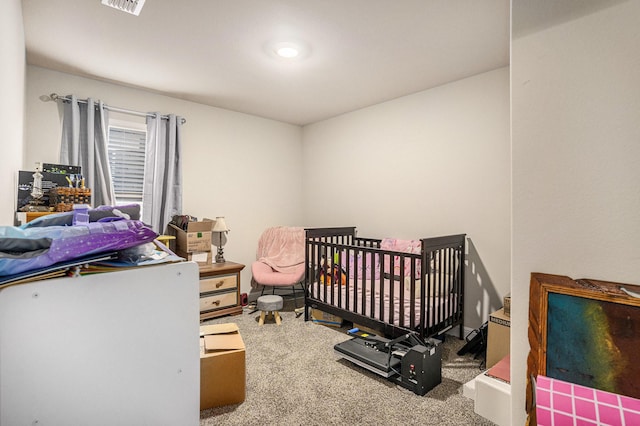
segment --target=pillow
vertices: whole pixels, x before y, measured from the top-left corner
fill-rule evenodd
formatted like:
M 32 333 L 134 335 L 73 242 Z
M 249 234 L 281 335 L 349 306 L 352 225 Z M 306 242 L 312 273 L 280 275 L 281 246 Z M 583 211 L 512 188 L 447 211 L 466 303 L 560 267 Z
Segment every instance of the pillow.
M 384 238 L 381 243 L 380 248 L 384 250 L 407 253 L 420 254 L 422 246 L 420 240 L 404 240 L 389 238 Z M 404 276 L 411 276 L 411 270 L 412 258 L 404 258 Z M 400 256 L 396 255 L 394 258 L 394 275 L 399 275 L 401 270 L 401 261 Z M 384 255 L 384 272 L 388 274 L 390 273 L 391 255 Z M 415 263 L 415 274 L 416 278 L 420 278 L 421 266 L 421 262 L 418 258 Z

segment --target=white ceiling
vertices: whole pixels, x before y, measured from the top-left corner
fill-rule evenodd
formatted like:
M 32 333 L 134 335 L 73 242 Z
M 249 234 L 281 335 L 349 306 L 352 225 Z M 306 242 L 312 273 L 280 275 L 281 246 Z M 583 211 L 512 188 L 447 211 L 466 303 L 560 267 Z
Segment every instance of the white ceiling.
M 307 124 L 504 66 L 509 64 L 509 0 L 148 0 L 138 17 L 103 6 L 100 0 L 22 0 L 28 63 L 64 72 L 139 88 L 178 98 L 300 125 Z M 268 43 L 288 39 L 303 40 L 310 48 L 305 60 L 279 60 L 267 54 L 264 48 Z

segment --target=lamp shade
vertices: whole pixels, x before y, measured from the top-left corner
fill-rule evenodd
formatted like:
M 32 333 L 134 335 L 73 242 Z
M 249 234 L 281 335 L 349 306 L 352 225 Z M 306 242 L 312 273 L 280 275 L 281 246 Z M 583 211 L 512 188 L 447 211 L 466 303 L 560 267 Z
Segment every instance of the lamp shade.
M 216 217 L 215 223 L 213 228 L 212 231 L 215 232 L 226 232 L 230 231 L 226 224 L 224 217 Z

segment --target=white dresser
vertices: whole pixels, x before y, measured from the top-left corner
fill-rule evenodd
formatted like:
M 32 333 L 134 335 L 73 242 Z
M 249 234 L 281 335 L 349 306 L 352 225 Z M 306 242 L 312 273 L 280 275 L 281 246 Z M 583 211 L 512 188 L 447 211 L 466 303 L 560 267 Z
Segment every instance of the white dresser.
M 195 262 L 181 262 L 71 278 L 59 278 L 12 286 L 0 291 L 0 426 L 27 425 L 199 425 L 199 269 Z

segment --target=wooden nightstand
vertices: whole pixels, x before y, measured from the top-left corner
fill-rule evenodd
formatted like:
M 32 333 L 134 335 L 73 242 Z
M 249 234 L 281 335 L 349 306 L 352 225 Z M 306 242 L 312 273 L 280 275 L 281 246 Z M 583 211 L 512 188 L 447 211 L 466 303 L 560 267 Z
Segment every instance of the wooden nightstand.
M 242 307 L 240 304 L 240 283 L 241 285 L 240 273 L 245 265 L 227 261 L 223 263 L 214 263 L 210 265 L 200 267 L 199 271 L 200 283 L 200 321 L 225 315 L 236 315 L 242 313 Z

